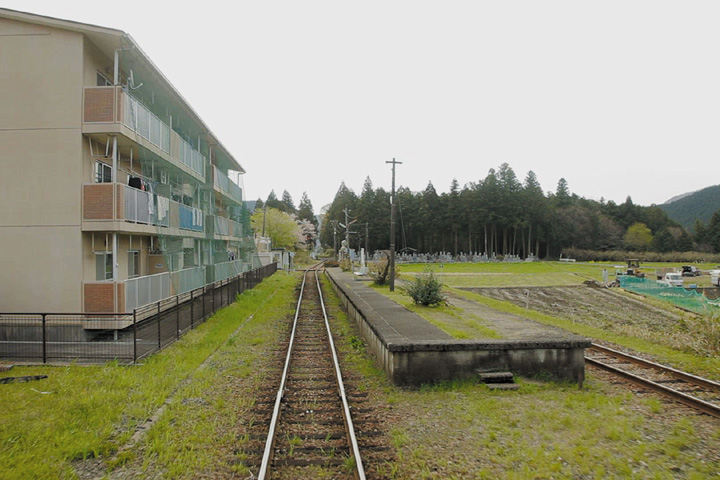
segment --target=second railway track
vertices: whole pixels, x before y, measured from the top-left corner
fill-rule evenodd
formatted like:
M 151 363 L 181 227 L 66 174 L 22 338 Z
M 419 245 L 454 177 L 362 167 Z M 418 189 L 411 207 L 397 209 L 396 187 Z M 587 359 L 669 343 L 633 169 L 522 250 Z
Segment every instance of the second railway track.
M 594 343 L 586 351 L 586 363 L 593 366 L 613 373 L 642 386 L 663 394 L 679 402 L 710 415 L 720 418 L 720 383 L 690 374 Z

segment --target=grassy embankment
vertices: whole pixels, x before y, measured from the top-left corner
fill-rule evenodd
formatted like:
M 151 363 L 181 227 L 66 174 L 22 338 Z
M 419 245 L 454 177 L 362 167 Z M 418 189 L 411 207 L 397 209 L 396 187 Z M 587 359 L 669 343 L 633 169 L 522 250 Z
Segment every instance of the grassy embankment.
M 165 471 L 168 477 L 185 476 L 189 478 L 206 466 L 226 462 L 227 458 L 217 458 L 221 449 L 212 447 L 235 440 L 228 434 L 220 433 L 222 426 L 231 426 L 235 420 L 232 405 L 222 395 L 214 395 L 213 382 L 218 375 L 246 376 L 253 363 L 264 352 L 251 346 L 266 345 L 273 330 L 266 328 L 293 308 L 292 292 L 296 278 L 279 273 L 265 280 L 254 289 L 244 292 L 236 303 L 219 311 L 208 321 L 167 349 L 148 358 L 140 366 L 120 366 L 112 363 L 102 366 L 52 366 L 16 367 L 2 376 L 48 375 L 47 379 L 29 383 L 0 385 L 0 404 L 4 405 L 0 427 L 0 478 L 77 478 L 76 466 L 81 470 L 88 459 L 113 457 L 130 439 L 137 427 L 150 417 L 173 395 L 173 400 L 160 420 L 150 431 L 143 447 L 145 467 Z M 179 430 L 164 428 L 184 410 L 201 411 L 202 418 L 190 420 L 189 412 L 184 416 Z M 222 371 L 215 366 L 216 359 L 241 352 Z M 138 452 L 132 451 L 123 452 L 115 461 L 116 466 L 132 460 Z M 217 350 L 209 368 L 199 368 Z M 249 348 L 236 352 L 238 342 Z

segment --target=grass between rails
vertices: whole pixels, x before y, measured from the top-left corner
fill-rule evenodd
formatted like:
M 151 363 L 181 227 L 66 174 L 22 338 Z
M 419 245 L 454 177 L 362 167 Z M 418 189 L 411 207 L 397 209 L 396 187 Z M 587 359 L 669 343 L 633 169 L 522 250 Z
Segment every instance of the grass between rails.
M 8 374 L 13 376 L 46 374 L 50 378 L 38 382 L 3 385 L 0 389 L 0 402 L 3 406 L 3 421 L 0 425 L 0 478 L 78 478 L 75 467 L 92 458 L 108 458 L 129 441 L 136 428 L 154 413 L 190 374 L 198 377 L 179 393 L 179 405 L 189 405 L 181 399 L 196 398 L 194 392 L 210 385 L 205 375 L 212 369 L 197 370 L 199 366 L 221 345 L 228 341 L 228 337 L 244 321 L 266 322 L 274 314 L 278 314 L 288 301 L 287 296 L 272 296 L 277 289 L 291 289 L 296 279 L 277 273 L 241 296 L 241 301 L 218 312 L 209 320 L 164 351 L 150 357 L 142 366 L 126 367 L 110 363 L 104 366 L 30 367 L 17 367 Z M 187 444 L 194 443 L 196 452 L 173 452 L 179 456 L 172 459 L 161 453 L 167 449 L 152 450 L 153 445 L 172 445 L 177 439 L 168 438 L 161 428 L 153 429 L 148 441 L 150 454 L 145 457 L 147 466 L 166 469 L 173 463 L 172 477 L 193 471 L 212 460 L 212 448 L 202 453 L 199 449 L 205 430 L 188 432 Z M 129 462 L 135 453 L 126 451 L 117 463 Z M 222 407 L 223 398 L 210 398 L 210 404 L 218 408 Z M 215 422 L 213 413 L 207 419 L 211 425 Z M 163 416 L 160 423 L 169 421 Z M 244 365 L 237 365 L 239 372 Z

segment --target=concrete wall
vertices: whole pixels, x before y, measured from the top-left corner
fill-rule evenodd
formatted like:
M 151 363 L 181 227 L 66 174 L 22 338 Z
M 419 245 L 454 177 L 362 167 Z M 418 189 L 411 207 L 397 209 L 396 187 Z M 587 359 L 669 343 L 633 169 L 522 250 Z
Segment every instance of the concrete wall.
M 81 152 L 81 117 L 83 36 L 77 33 L 0 19 L 0 106 L 0 163 L 3 169 L 0 185 L 5 205 L 0 210 L 0 293 L 0 311 L 80 311 L 81 303 L 80 285 L 82 281 L 80 231 L 81 194 L 78 181 L 82 175 Z
M 499 340 L 493 341 L 412 341 L 389 338 L 379 324 L 392 322 L 386 319 L 376 323 L 377 315 L 367 304 L 356 303 L 352 299 L 352 292 L 328 275 L 331 285 L 339 297 L 350 319 L 355 321 L 372 354 L 394 384 L 401 385 L 418 385 L 447 380 L 477 377 L 479 373 L 508 371 L 521 376 L 550 378 L 582 384 L 584 380 L 584 349 L 591 343 L 585 340 L 571 341 L 540 341 L 536 342 Z

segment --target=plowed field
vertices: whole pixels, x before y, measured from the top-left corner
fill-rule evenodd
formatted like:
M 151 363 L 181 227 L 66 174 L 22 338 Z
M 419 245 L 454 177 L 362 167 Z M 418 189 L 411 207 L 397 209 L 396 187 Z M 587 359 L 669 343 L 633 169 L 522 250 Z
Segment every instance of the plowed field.
M 702 336 L 698 334 L 707 320 L 702 317 L 670 306 L 666 307 L 652 305 L 641 297 L 636 297 L 611 289 L 582 286 L 562 286 L 554 287 L 469 288 L 467 290 L 492 298 L 510 302 L 518 306 L 626 336 L 640 338 L 681 350 L 690 351 L 701 354 L 707 354 L 707 346 Z

